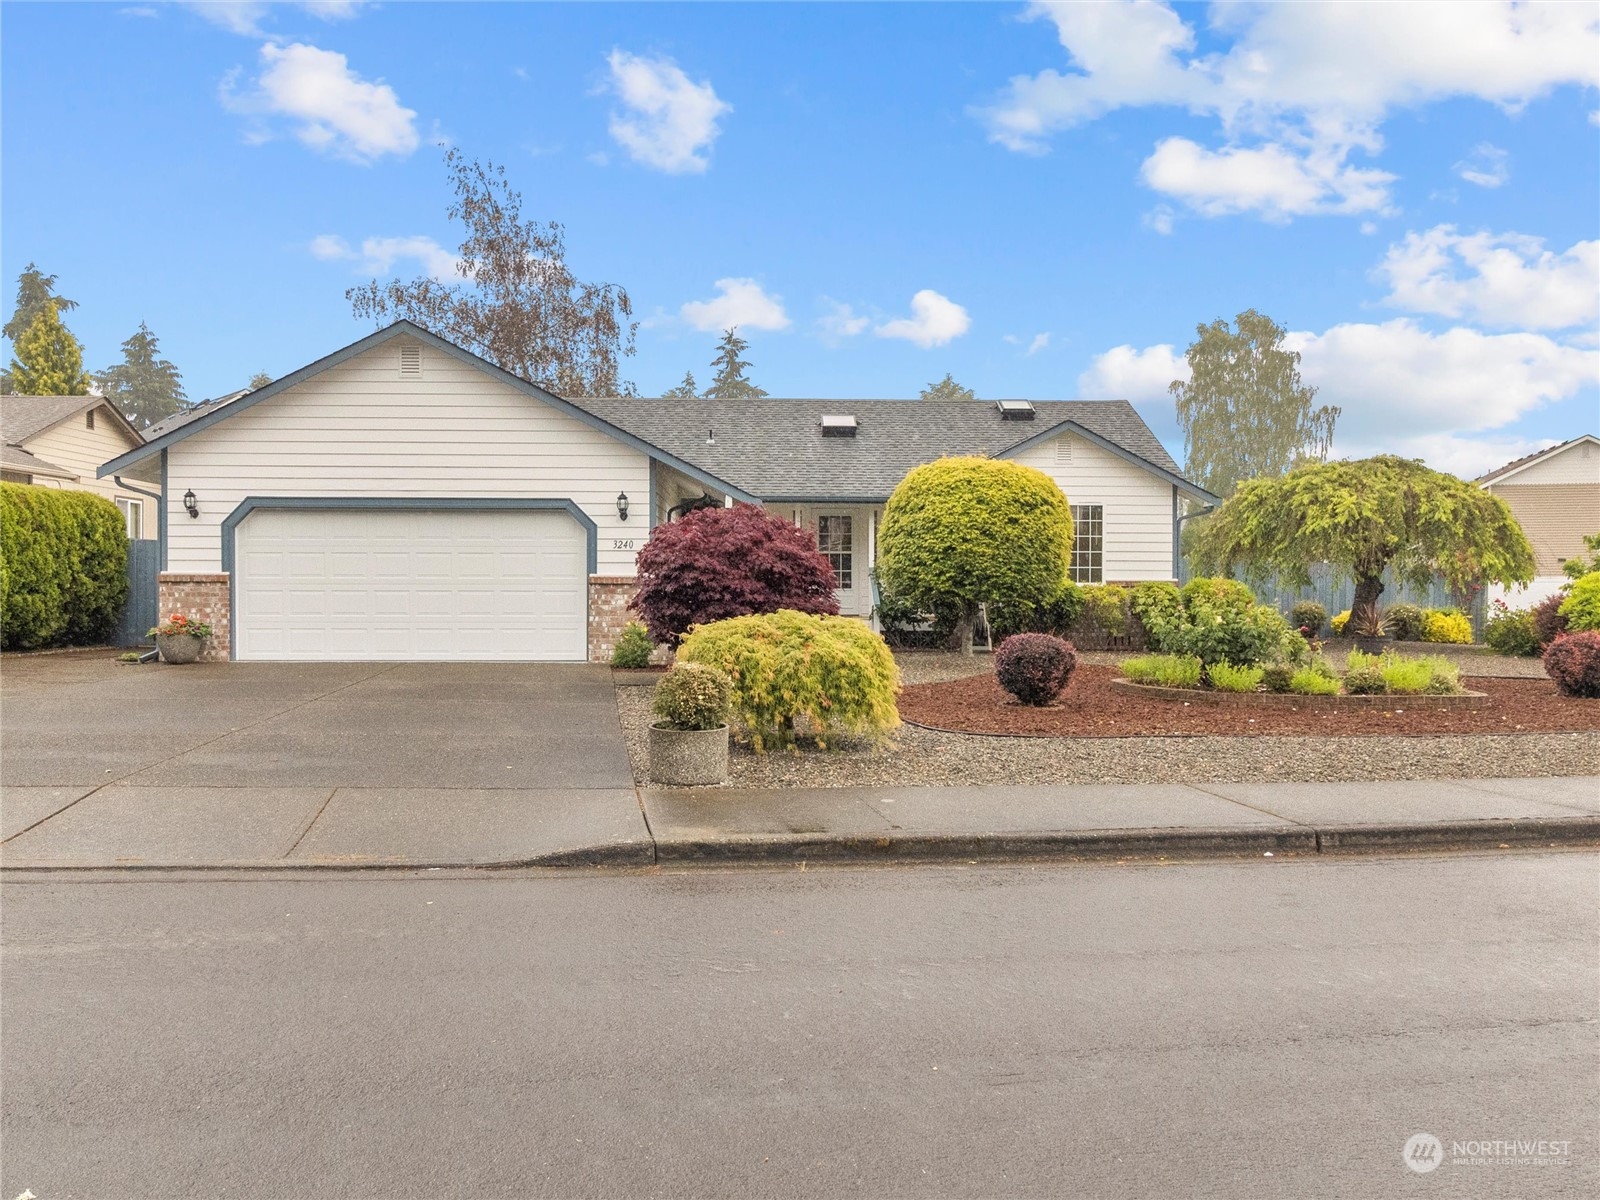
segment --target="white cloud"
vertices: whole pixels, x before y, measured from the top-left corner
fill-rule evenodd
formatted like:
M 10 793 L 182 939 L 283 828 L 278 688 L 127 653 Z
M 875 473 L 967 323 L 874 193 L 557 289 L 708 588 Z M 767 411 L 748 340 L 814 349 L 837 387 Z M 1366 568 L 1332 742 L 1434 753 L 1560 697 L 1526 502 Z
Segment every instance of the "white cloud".
M 1030 342 L 1025 355 L 1031 357 L 1048 347 L 1052 335 L 1048 332 L 1042 332 L 1035 335 Z
M 407 237 L 369 237 L 363 241 L 359 250 L 354 249 L 342 236 L 324 234 L 313 238 L 308 247 L 313 257 L 325 261 L 349 261 L 358 263 L 357 272 L 369 275 L 386 275 L 391 273 L 396 263 L 402 261 L 416 261 L 423 274 L 442 282 L 458 282 L 462 277 L 459 258 L 429 237 L 419 235 Z
M 1454 171 L 1463 180 L 1485 188 L 1497 188 L 1509 180 L 1509 152 L 1486 142 L 1477 145 L 1464 160 L 1455 164 Z
M 1514 233 L 1458 234 L 1452 225 L 1441 225 L 1421 233 L 1410 232 L 1402 242 L 1392 245 L 1375 273 L 1391 287 L 1384 303 L 1407 311 L 1470 319 L 1489 325 L 1551 330 L 1600 324 L 1600 241 L 1579 242 L 1560 254 L 1546 249 L 1542 239 Z
M 263 35 L 262 22 L 274 9 L 289 6 L 246 0 L 198 0 L 184 5 L 210 23 L 237 34 L 255 37 Z M 353 18 L 367 5 L 361 0 L 304 0 L 292 6 L 327 21 L 343 20 Z
M 1494 2 L 1445 4 L 1413 0 L 1380 4 L 1214 4 L 1208 10 L 1209 35 L 1223 47 L 1199 51 L 1195 29 L 1158 0 L 1124 0 L 1119 3 L 1034 5 L 1028 16 L 1051 21 L 1071 66 L 1013 78 L 993 104 L 977 111 L 994 141 L 1020 152 L 1044 153 L 1053 135 L 1124 107 L 1164 106 L 1218 119 L 1224 142 L 1215 150 L 1168 148 L 1168 161 L 1145 165 L 1153 187 L 1173 169 L 1180 184 L 1202 171 L 1208 186 L 1172 191 L 1209 214 L 1254 211 L 1278 217 L 1307 212 L 1358 212 L 1388 207 L 1386 174 L 1350 167 L 1350 153 L 1381 151 L 1380 125 L 1392 111 L 1454 97 L 1474 97 L 1514 110 L 1562 85 L 1600 85 L 1600 17 L 1593 5 Z
M 1135 404 L 1148 403 L 1169 398 L 1168 388 L 1175 379 L 1189 379 L 1190 372 L 1186 358 L 1170 344 L 1158 344 L 1141 350 L 1125 343 L 1096 356 L 1077 382 L 1077 395 L 1087 399 L 1124 399 Z
M 220 94 L 225 105 L 234 111 L 257 117 L 279 115 L 294 121 L 296 137 L 311 148 L 364 164 L 386 154 L 408 155 L 417 148 L 416 112 L 402 106 L 393 88 L 382 82 L 368 82 L 351 70 L 345 55 L 299 42 L 283 46 L 269 42 L 260 49 L 262 69 L 253 89 L 244 95 L 235 93 L 236 71 L 225 80 Z M 251 140 L 262 140 L 266 131 L 257 128 L 250 131 Z
M 1171 207 L 1165 204 L 1160 204 L 1142 216 L 1141 221 L 1144 226 L 1163 236 L 1170 235 L 1174 228 L 1174 212 Z
M 877 327 L 875 333 L 880 337 L 907 340 L 925 349 L 943 345 L 966 333 L 970 327 L 970 318 L 965 308 L 934 290 L 924 288 L 913 295 L 911 302 L 912 316 L 889 321 Z
M 1343 152 L 1312 148 L 1303 154 L 1273 142 L 1253 149 L 1229 145 L 1216 152 L 1180 136 L 1161 140 L 1142 168 L 1143 181 L 1151 188 L 1181 200 L 1200 213 L 1211 216 L 1255 211 L 1268 220 L 1282 221 L 1296 215 L 1382 211 L 1388 208 L 1388 186 L 1396 177 L 1380 170 L 1348 167 Z
M 627 111 L 613 112 L 609 125 L 610 134 L 636 161 L 669 173 L 703 173 L 710 163 L 707 154 L 720 132 L 719 118 L 733 109 L 717 96 L 710 82 L 693 83 L 671 58 L 647 58 L 616 49 L 608 57 L 611 87 Z
M 856 336 L 866 331 L 870 324 L 870 317 L 856 313 L 851 305 L 824 297 L 823 302 L 829 310 L 817 319 L 817 325 L 825 340 L 833 341 Z
M 680 307 L 680 315 L 692 328 L 705 332 L 719 332 L 734 327 L 767 330 L 781 330 L 792 324 L 783 307 L 781 297 L 767 293 L 756 280 L 747 278 L 725 278 L 715 281 L 715 286 L 720 294 L 708 300 L 687 302 Z

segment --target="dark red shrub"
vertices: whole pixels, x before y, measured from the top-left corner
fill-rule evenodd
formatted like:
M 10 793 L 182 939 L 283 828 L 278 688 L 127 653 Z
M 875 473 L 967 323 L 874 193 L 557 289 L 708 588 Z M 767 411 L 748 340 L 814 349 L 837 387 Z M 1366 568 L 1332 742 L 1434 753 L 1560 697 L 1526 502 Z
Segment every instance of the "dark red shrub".
M 674 645 L 691 626 L 739 616 L 789 609 L 814 614 L 838 614 L 834 575 L 827 558 L 818 551 L 813 534 L 757 506 L 740 504 L 730 508 L 705 508 L 690 513 L 677 522 L 657 526 L 637 558 L 639 589 L 630 605 L 643 619 L 654 641 Z
M 1532 611 L 1535 630 L 1540 646 L 1549 645 L 1567 629 L 1567 618 L 1557 611 L 1567 597 L 1566 591 L 1560 591 L 1533 607 Z
M 1042 706 L 1052 703 L 1065 688 L 1076 665 L 1076 652 L 1072 643 L 1048 634 L 1038 633 L 1019 633 L 1006 638 L 995 653 L 996 676 L 1002 688 L 1024 705 Z
M 1600 698 L 1600 631 L 1586 631 L 1563 634 L 1555 639 L 1544 653 L 1543 660 L 1546 671 L 1555 682 L 1562 695 L 1585 698 Z

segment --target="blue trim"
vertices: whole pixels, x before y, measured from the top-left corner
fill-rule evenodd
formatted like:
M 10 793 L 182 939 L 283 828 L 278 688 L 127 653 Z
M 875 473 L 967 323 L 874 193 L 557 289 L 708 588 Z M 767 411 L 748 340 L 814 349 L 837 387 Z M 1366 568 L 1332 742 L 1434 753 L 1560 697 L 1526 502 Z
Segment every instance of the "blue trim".
M 170 495 L 168 480 L 168 453 L 164 448 L 160 453 L 160 486 L 162 497 L 158 511 L 159 569 L 164 572 L 168 566 L 168 499 Z
M 187 423 L 103 465 L 98 472 L 99 478 L 122 470 L 154 453 L 205 429 L 399 336 L 408 336 L 483 372 L 511 387 L 545 403 L 649 457 L 667 463 L 700 482 L 752 503 L 758 499 L 628 432 L 606 422 L 586 410 L 467 351 L 409 321 L 401 320 Z
M 577 521 L 586 534 L 588 575 L 597 574 L 598 529 L 595 522 L 571 499 L 536 498 L 284 497 L 245 497 L 221 523 L 221 568 L 228 576 L 230 635 L 229 660 L 237 659 L 237 633 L 233 618 L 236 611 L 235 536 L 237 528 L 251 512 L 259 510 L 299 510 L 322 511 L 345 510 L 430 511 L 447 510 L 490 511 L 563 511 Z M 585 662 L 589 657 L 586 578 L 585 583 Z
M 657 461 L 652 457 L 648 462 L 648 506 L 647 529 L 653 530 L 657 522 Z
M 1213 504 L 1220 503 L 1220 498 L 1169 470 L 1146 459 L 1069 419 L 1060 422 L 999 452 L 995 457 L 1009 459 L 1026 450 L 1069 431 L 1092 444 L 1140 468 L 1155 474 L 1194 499 Z

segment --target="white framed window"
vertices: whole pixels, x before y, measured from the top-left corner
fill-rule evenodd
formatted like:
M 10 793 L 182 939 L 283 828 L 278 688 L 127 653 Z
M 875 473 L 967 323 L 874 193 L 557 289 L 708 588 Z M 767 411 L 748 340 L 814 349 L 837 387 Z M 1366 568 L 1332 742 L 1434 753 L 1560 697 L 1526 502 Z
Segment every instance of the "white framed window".
M 127 535 L 130 540 L 137 540 L 143 538 L 143 520 L 144 504 L 142 500 L 123 497 L 117 497 L 116 503 L 124 518 Z
M 835 573 L 837 589 L 843 591 L 853 589 L 853 517 L 847 513 L 818 516 L 817 534 L 819 550 L 827 557 Z
M 1074 526 L 1073 539 L 1068 576 L 1074 583 L 1099 583 L 1103 581 L 1104 523 L 1103 505 L 1070 505 Z

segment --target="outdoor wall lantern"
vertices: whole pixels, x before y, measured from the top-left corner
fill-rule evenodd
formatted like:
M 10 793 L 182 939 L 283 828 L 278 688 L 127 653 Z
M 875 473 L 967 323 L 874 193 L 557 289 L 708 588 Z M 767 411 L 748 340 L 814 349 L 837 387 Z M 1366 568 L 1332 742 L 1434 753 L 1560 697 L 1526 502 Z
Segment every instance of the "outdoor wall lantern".
M 625 492 L 620 492 L 616 500 L 616 505 L 618 516 L 621 521 L 625 521 L 628 519 L 629 507 L 629 498 Z
M 185 491 L 182 499 L 186 511 L 191 518 L 198 518 L 199 515 L 196 496 L 192 489 Z

